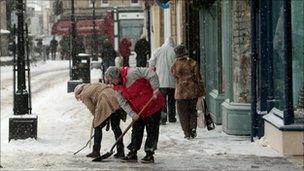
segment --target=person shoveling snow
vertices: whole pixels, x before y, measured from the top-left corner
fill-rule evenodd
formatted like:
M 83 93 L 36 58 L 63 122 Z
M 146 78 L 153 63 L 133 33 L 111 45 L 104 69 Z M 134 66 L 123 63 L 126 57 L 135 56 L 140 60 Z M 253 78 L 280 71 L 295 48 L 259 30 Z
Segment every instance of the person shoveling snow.
M 95 158 L 100 156 L 100 152 L 102 136 L 102 130 L 106 125 L 109 130 L 109 125 L 110 123 L 116 139 L 122 134 L 120 127 L 120 118 L 124 121 L 126 120 L 126 114 L 119 106 L 118 100 L 115 95 L 115 91 L 109 86 L 105 84 L 101 83 L 93 83 L 91 84 L 81 84 L 76 86 L 74 90 L 75 97 L 78 101 L 82 101 L 87 107 L 90 111 L 94 117 L 92 124 L 94 128 L 94 142 L 93 149 L 92 153 L 88 154 L 87 157 L 91 157 Z M 117 144 L 117 153 L 113 156 L 116 158 L 120 158 L 124 157 L 124 150 L 123 139 L 120 139 Z

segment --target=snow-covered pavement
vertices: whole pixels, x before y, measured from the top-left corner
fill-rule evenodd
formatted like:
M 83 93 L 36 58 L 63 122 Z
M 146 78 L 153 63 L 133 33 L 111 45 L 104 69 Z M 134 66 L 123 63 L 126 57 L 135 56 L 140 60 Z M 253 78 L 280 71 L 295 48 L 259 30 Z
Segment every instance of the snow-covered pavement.
M 94 163 L 89 159 L 84 156 L 92 150 L 87 148 L 82 151 L 77 155 L 72 154 L 83 146 L 89 138 L 91 120 L 92 118 L 90 113 L 82 103 L 76 101 L 72 93 L 67 94 L 67 82 L 69 78 L 68 61 L 49 61 L 46 63 L 40 64 L 36 67 L 32 67 L 33 113 L 38 114 L 38 140 L 28 139 L 8 142 L 8 119 L 12 111 L 12 76 L 10 68 L 1 68 L 1 164 L 4 168 L 0 170 L 22 170 L 26 169 L 37 170 L 122 170 L 283 170 L 300 170 L 296 166 L 283 157 L 279 153 L 264 145 L 262 141 L 251 143 L 249 137 L 233 136 L 228 135 L 222 132 L 221 127 L 217 125 L 216 130 L 208 131 L 204 128 L 198 128 L 198 137 L 192 140 L 188 140 L 184 139 L 179 123 L 170 123 L 161 127 L 158 148 L 155 155 L 155 164 L 127 163 L 122 163 L 112 157 L 100 163 Z M 108 132 L 104 131 L 101 153 L 107 152 L 114 142 L 114 137 L 112 131 Z M 100 70 L 93 69 L 91 71 L 93 83 L 97 81 L 101 74 Z M 125 147 L 130 141 L 130 132 L 124 137 Z M 138 153 L 139 159 L 145 155 L 142 148 Z M 125 128 L 130 122 L 129 118 L 126 123 L 122 123 L 121 127 Z

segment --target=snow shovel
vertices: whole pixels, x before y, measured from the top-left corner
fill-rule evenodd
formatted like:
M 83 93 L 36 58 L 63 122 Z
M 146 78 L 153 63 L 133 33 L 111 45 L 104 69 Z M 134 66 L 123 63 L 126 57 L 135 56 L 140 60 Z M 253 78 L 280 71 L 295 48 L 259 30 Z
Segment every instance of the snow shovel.
M 132 126 L 133 125 L 135 121 L 133 119 L 132 121 L 124 131 L 119 137 L 111 148 L 110 151 L 103 155 L 92 160 L 94 162 L 98 162 L 102 161 L 102 160 L 110 157 L 114 152 L 115 151 L 113 151 L 119 140 L 120 141 L 122 138 Z M 153 97 L 150 98 L 150 99 L 144 106 L 138 114 L 139 118 L 140 116 L 145 109 L 150 103 L 153 99 Z
M 88 142 L 84 145 L 86 146 L 84 146 L 76 152 L 73 154 L 75 155 L 81 151 L 89 145 L 89 149 L 91 146 L 91 141 L 94 136 L 93 134 L 92 136 L 93 132 L 93 120 L 92 122 L 90 132 L 90 136 Z
M 85 145 L 85 146 L 80 149 L 76 152 L 73 154 L 75 155 L 81 151 L 88 146 L 88 143 L 89 145 L 91 141 L 94 136 L 93 134 L 88 141 Z

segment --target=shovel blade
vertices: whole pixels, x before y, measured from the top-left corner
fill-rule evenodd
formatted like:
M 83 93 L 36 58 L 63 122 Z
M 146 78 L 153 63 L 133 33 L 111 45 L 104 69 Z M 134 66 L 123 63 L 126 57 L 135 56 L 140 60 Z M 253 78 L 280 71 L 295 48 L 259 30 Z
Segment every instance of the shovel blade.
M 114 152 L 110 153 L 112 152 L 107 152 L 107 153 L 103 155 L 92 160 L 94 162 L 100 162 L 104 159 L 109 158 L 113 153 Z

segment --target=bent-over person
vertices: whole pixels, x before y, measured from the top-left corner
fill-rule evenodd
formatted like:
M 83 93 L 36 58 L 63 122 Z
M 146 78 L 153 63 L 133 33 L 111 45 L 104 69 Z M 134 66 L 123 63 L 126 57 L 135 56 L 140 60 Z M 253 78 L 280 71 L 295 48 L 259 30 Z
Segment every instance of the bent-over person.
M 87 107 L 94 117 L 93 121 L 94 133 L 94 142 L 93 149 L 92 153 L 88 154 L 87 157 L 91 157 L 95 158 L 100 156 L 100 150 L 102 138 L 102 129 L 108 124 L 110 124 L 116 140 L 122 133 L 120 126 L 120 119 L 126 120 L 126 115 L 124 111 L 120 109 L 118 101 L 116 97 L 115 92 L 111 87 L 105 84 L 101 83 L 93 83 L 91 84 L 81 84 L 76 86 L 74 90 L 75 96 L 76 99 L 82 101 Z M 113 156 L 116 158 L 120 158 L 124 157 L 124 151 L 123 138 L 117 144 L 117 153 Z
M 106 79 L 109 83 L 114 85 L 114 89 L 119 93 L 117 93 L 119 104 L 134 121 L 132 126 L 131 143 L 127 146 L 130 151 L 127 156 L 123 158 L 123 161 L 128 162 L 137 162 L 137 152 L 141 147 L 144 131 L 146 127 L 147 136 L 144 148 L 146 155 L 141 161 L 143 163 L 154 163 L 154 152 L 157 148 L 158 139 L 159 135 L 159 125 L 161 114 L 161 109 L 164 105 L 164 98 L 159 91 L 159 83 L 157 75 L 152 69 L 146 68 L 142 68 L 138 67 L 132 68 L 122 67 L 124 68 L 113 67 L 109 67 L 105 75 Z M 145 109 L 142 108 L 148 103 L 152 97 L 154 99 L 149 103 Z M 140 115 L 139 117 L 139 112 L 143 110 Z

